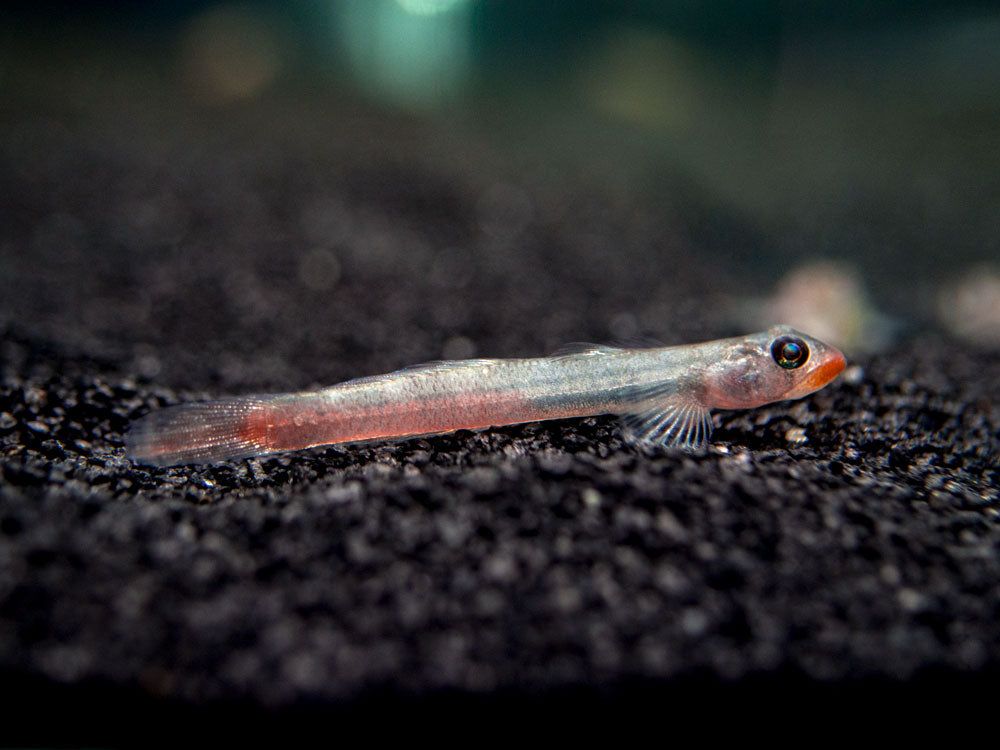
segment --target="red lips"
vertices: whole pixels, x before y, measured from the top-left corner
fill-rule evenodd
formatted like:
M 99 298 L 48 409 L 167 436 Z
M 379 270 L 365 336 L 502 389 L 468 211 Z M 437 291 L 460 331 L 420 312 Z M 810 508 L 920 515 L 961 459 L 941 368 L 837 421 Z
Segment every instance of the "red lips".
M 799 389 L 809 392 L 820 389 L 830 382 L 846 368 L 846 360 L 842 353 L 836 349 L 831 348 L 827 351 L 825 360 L 810 373 L 803 382 Z

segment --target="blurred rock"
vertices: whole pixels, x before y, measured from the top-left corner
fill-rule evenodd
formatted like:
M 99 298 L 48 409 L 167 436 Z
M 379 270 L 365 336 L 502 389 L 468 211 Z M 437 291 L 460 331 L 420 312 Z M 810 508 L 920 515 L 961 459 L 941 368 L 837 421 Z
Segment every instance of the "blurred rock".
M 970 270 L 957 281 L 943 289 L 938 298 L 938 310 L 941 321 L 950 332 L 978 346 L 994 349 L 1000 348 L 1000 271 L 991 266 L 980 266 Z
M 204 102 L 212 104 L 223 104 L 255 97 L 273 83 L 284 64 L 288 53 L 287 42 L 274 31 L 274 25 L 249 6 L 235 5 L 223 5 L 208 9 L 193 19 L 182 34 L 178 52 L 178 62 L 184 82 L 195 97 Z
M 772 296 L 763 302 L 752 305 L 754 317 L 762 328 L 781 323 L 790 325 L 821 340 L 851 352 L 874 351 L 883 347 L 893 338 L 896 327 L 893 322 L 874 308 L 857 273 L 850 267 L 830 261 L 816 261 L 801 265 L 789 272 L 779 283 Z

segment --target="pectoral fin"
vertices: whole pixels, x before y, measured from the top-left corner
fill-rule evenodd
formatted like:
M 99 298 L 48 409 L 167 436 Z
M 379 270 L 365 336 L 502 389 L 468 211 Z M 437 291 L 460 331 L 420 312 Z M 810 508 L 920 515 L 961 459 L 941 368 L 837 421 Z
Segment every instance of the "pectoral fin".
M 673 397 L 642 402 L 636 410 L 622 415 L 623 433 L 630 443 L 642 445 L 654 445 L 692 449 L 702 446 L 708 441 L 712 431 L 712 421 L 710 411 L 695 400 Z

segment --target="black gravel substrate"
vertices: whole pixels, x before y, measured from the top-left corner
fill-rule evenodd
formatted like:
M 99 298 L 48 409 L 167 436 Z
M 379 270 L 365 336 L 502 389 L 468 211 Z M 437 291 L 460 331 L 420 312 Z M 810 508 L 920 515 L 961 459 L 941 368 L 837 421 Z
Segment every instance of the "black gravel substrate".
M 751 285 L 758 294 L 769 278 L 746 270 L 759 240 L 688 189 L 658 199 L 490 151 L 467 139 L 326 104 L 298 110 L 285 100 L 251 112 L 203 113 L 168 102 L 112 97 L 96 106 L 53 111 L 30 101 L 2 116 L 0 135 L 0 662 L 8 737 L 19 739 L 120 731 L 101 717 L 128 713 L 168 731 L 174 718 L 196 718 L 232 728 L 284 727 L 334 711 L 341 721 L 389 716 L 433 721 L 473 716 L 498 724 L 524 715 L 560 717 L 704 702 L 732 710 L 782 701 L 842 707 L 852 686 L 870 701 L 946 692 L 970 697 L 995 688 L 1000 655 L 1000 527 L 997 459 L 1000 454 L 1000 358 L 927 333 L 853 364 L 838 383 L 806 400 L 717 416 L 714 445 L 700 453 L 639 453 L 623 445 L 613 418 L 547 423 L 200 467 L 153 470 L 124 459 L 121 436 L 129 421 L 150 409 L 191 398 L 310 387 L 441 357 L 538 355 L 566 341 L 652 335 L 673 343 L 735 333 L 722 310 Z M 39 726 L 21 709 L 40 705 L 64 722 Z

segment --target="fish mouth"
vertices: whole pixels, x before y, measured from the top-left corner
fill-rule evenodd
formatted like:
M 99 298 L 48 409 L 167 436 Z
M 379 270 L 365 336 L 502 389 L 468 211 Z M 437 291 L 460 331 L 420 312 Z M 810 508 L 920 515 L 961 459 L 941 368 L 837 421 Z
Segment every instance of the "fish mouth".
M 800 398 L 824 387 L 835 378 L 846 368 L 847 362 L 842 353 L 835 348 L 827 352 L 823 362 L 818 365 L 807 375 L 803 381 L 790 391 L 786 398 Z

